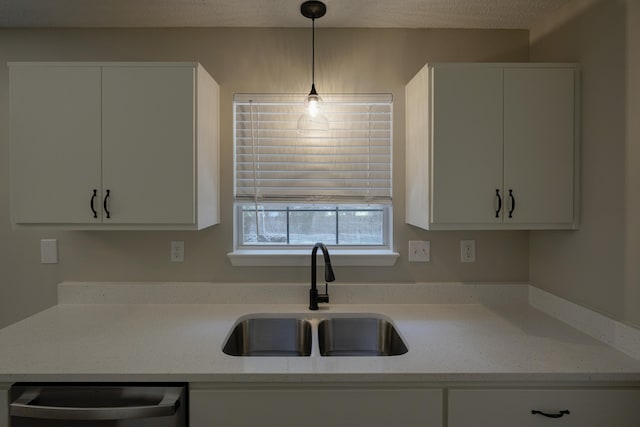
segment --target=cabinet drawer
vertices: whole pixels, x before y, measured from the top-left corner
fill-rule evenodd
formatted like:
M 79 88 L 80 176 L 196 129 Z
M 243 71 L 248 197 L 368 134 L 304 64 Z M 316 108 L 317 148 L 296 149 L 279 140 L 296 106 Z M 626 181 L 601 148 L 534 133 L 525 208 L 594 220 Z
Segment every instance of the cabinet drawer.
M 640 390 L 620 389 L 563 389 L 499 390 L 449 390 L 448 427 L 480 427 L 484 426 L 501 427 L 534 427 L 551 426 L 574 427 L 636 427 L 640 425 Z M 531 411 L 540 411 L 550 415 L 561 415 L 561 411 L 569 411 L 558 418 L 548 417 Z
M 441 427 L 443 423 L 443 392 L 439 389 L 384 389 L 352 388 L 347 386 L 340 388 L 315 388 L 223 389 L 195 389 L 190 390 L 190 426 L 195 427 L 232 426 L 237 427 L 273 426 L 302 427 L 385 427 L 392 426 L 415 427 Z

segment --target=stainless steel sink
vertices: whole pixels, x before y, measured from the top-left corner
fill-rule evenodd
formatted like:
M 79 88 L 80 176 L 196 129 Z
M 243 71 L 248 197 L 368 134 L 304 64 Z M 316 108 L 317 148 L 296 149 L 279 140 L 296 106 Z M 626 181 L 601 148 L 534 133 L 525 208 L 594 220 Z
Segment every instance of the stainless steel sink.
M 295 318 L 265 317 L 255 317 L 240 321 L 235 326 L 223 348 L 224 353 L 234 356 L 309 356 L 311 352 L 312 336 L 310 323 L 302 319 Z
M 337 317 L 321 321 L 318 326 L 319 349 L 321 356 L 392 356 L 406 354 L 408 349 L 392 323 L 384 319 L 375 317 L 369 317 L 349 318 Z

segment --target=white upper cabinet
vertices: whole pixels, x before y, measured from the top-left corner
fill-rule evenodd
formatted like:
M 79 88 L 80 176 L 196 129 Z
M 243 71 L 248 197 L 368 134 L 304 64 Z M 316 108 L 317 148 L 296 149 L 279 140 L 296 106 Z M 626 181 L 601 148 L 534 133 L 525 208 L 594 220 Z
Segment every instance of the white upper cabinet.
M 218 223 L 218 85 L 199 64 L 190 63 L 10 63 L 11 115 L 11 206 L 13 223 L 20 225 L 32 224 L 82 229 L 201 229 Z
M 440 230 L 489 229 L 550 229 L 575 228 L 577 224 L 577 119 L 576 112 L 578 73 L 576 66 L 569 64 L 436 64 L 426 66 L 406 85 L 406 151 L 407 223 L 426 229 Z

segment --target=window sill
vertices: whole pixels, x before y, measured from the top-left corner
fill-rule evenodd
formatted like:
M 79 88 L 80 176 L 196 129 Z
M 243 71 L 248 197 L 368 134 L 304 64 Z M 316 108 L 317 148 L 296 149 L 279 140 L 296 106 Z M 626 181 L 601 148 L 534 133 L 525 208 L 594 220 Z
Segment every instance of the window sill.
M 227 254 L 230 261 L 233 266 L 310 266 L 311 262 L 310 258 L 311 250 L 237 250 Z M 335 266 L 393 266 L 398 258 L 400 253 L 389 250 L 360 250 L 330 249 L 331 263 Z M 319 251 L 318 256 L 323 255 Z

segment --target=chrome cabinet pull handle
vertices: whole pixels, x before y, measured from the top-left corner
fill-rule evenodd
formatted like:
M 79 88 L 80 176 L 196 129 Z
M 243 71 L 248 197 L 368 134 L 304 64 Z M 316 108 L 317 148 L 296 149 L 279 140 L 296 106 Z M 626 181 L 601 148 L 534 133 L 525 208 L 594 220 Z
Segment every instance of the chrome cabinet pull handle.
M 567 410 L 562 410 L 555 414 L 547 413 L 540 411 L 536 410 L 532 410 L 531 413 L 535 415 L 537 414 L 550 418 L 561 418 L 565 415 L 569 415 L 571 411 Z
M 110 191 L 111 190 L 107 189 L 103 204 L 104 210 L 106 214 L 106 218 L 110 218 L 110 212 L 108 208 L 108 201 L 110 197 Z
M 93 189 L 93 194 L 90 200 L 90 207 L 93 214 L 93 218 L 97 218 L 97 212 L 94 206 L 94 203 L 97 196 L 97 190 L 95 189 Z

